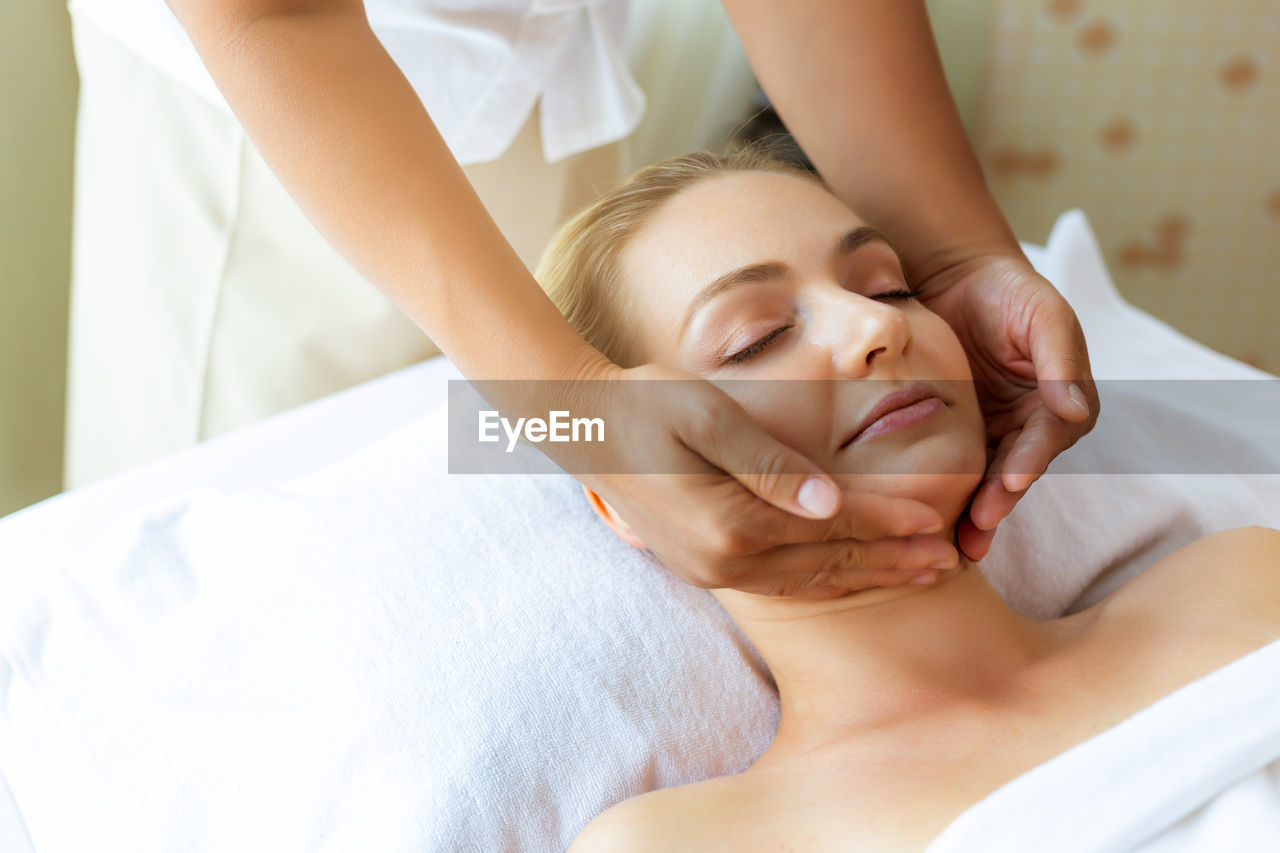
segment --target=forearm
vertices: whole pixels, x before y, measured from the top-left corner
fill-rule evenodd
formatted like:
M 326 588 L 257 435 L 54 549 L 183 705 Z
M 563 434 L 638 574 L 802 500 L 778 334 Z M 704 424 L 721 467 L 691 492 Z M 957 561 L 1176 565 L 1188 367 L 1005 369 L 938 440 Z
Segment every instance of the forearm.
M 831 187 L 849 204 L 888 235 L 914 279 L 921 280 L 975 251 L 1021 253 L 1018 243 L 989 192 L 946 82 L 924 4 L 918 0 L 810 0 L 784 4 L 771 0 L 723 0 L 760 81 L 784 121 Z
M 211 74 L 261 154 L 318 229 L 367 278 L 391 298 L 470 378 L 558 378 L 576 374 L 600 356 L 577 336 L 536 283 L 490 217 L 406 79 L 374 35 L 359 2 L 312 3 L 305 10 L 253 0 L 212 3 L 207 0 L 170 0 Z

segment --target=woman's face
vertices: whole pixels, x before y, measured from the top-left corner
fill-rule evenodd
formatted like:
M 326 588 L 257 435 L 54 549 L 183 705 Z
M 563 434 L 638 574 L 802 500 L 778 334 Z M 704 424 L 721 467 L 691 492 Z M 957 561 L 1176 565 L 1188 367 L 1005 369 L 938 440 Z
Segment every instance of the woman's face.
M 700 181 L 669 200 L 629 242 L 622 254 L 623 275 L 636 300 L 638 344 L 643 360 L 669 364 L 716 382 L 774 437 L 803 453 L 851 490 L 914 498 L 932 504 L 947 518 L 957 517 L 979 484 L 987 463 L 984 428 L 964 350 L 947 323 L 913 298 L 891 295 L 908 289 L 897 256 L 883 238 L 833 195 L 809 180 L 777 173 L 729 172 Z M 871 431 L 849 442 L 859 426 L 886 394 L 926 383 L 942 402 L 923 403 L 924 420 L 889 431 Z

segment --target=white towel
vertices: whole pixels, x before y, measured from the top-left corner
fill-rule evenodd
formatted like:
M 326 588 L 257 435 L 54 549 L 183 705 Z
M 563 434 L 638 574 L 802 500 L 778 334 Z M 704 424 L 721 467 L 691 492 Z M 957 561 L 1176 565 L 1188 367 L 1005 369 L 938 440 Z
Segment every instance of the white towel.
M 925 853 L 1120 853 L 1127 850 L 1137 853 L 1271 853 L 1280 849 L 1280 678 L 1280 641 L 1276 641 L 1186 686 L 1126 720 L 1010 782 L 962 814 L 930 844 Z
M 587 821 L 611 802 L 642 791 L 740 771 L 769 743 L 776 725 L 775 701 L 757 660 L 712 597 L 677 581 L 595 521 L 574 481 L 559 478 L 448 478 L 443 469 L 444 411 L 420 420 L 341 464 L 283 487 L 233 494 L 210 492 L 156 508 L 116 532 L 64 572 L 0 603 L 0 762 L 38 851 L 303 850 L 562 850 Z

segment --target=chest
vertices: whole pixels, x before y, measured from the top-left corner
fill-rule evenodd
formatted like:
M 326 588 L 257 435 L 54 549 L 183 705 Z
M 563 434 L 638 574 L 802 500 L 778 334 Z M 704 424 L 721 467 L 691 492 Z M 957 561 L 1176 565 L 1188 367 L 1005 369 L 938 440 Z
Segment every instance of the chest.
M 1274 625 L 1247 631 L 1238 626 L 1228 635 L 1215 635 L 1186 626 L 1169 626 L 1165 630 L 1138 629 L 1100 639 L 1095 648 L 1084 648 L 1038 689 L 1008 701 L 966 704 L 901 726 L 895 730 L 837 746 L 761 775 L 761 789 L 770 791 L 771 807 L 757 810 L 762 817 L 753 837 L 761 842 L 759 849 L 921 851 L 964 811 L 1023 774 L 1112 727 L 1178 689 L 1275 639 Z

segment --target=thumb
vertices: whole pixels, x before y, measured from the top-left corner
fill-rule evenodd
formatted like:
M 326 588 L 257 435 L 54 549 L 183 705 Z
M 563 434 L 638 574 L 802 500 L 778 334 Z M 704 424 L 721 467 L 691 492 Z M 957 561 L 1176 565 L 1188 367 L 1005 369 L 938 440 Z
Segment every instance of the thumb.
M 1034 316 L 1030 337 L 1032 358 L 1041 397 L 1051 412 L 1066 421 L 1074 423 L 1088 420 L 1097 409 L 1097 393 L 1093 382 L 1085 339 L 1076 315 L 1067 302 L 1059 294 L 1052 308 Z
M 711 419 L 712 427 L 693 430 L 679 437 L 685 446 L 728 474 L 756 496 L 779 509 L 807 518 L 823 519 L 832 517 L 841 507 L 841 493 L 835 481 L 805 456 L 775 439 L 751 419 L 739 405 L 726 395 L 718 413 Z

